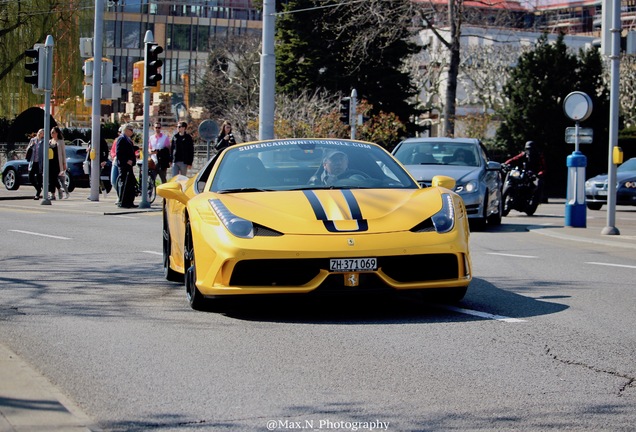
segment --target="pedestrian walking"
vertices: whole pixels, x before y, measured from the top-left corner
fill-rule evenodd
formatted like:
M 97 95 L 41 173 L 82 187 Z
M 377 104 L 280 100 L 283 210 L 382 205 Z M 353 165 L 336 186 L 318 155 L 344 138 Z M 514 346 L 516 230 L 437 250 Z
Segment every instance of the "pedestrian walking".
M 133 127 L 129 124 L 126 124 L 122 135 L 116 140 L 116 160 L 119 168 L 122 187 L 119 193 L 120 200 L 118 206 L 124 208 L 133 208 L 138 206 L 134 204 L 136 192 L 136 180 L 133 169 L 136 163 L 135 147 L 131 138 L 134 133 Z
M 172 138 L 170 147 L 171 149 L 172 173 L 173 177 L 179 174 L 187 176 L 187 172 L 192 166 L 194 158 L 194 143 L 191 135 L 187 133 L 187 123 L 184 121 L 178 123 L 177 127 L 178 131 Z
M 44 129 L 39 129 L 36 136 L 31 139 L 27 149 L 26 159 L 29 161 L 29 179 L 36 191 L 34 198 L 36 200 L 40 199 L 43 185 L 43 164 L 45 155 L 44 134 Z
M 111 167 L 110 180 L 112 187 L 114 187 L 118 197 L 117 204 L 119 204 L 120 192 L 117 186 L 117 182 L 119 175 L 119 168 L 117 162 L 116 150 L 117 146 L 117 142 L 120 137 L 124 135 L 125 125 L 121 125 L 118 131 L 119 135 L 113 142 L 110 149 L 110 158 L 112 162 Z
M 56 188 L 60 199 L 68 199 L 70 195 L 66 182 L 67 160 L 64 138 L 62 133 L 59 127 L 56 126 L 51 129 L 50 136 L 49 147 L 53 150 L 54 156 L 50 161 L 51 164 L 49 168 L 50 188 L 52 195 L 51 199 L 55 199 L 55 192 Z M 65 192 L 63 196 L 62 190 Z
M 154 124 L 154 134 L 149 139 L 149 152 L 155 165 L 153 180 L 155 180 L 157 175 L 158 174 L 163 184 L 167 181 L 166 174 L 171 163 L 170 158 L 170 140 L 168 136 L 162 133 L 162 125 L 158 122 Z
M 230 122 L 226 120 L 222 124 L 220 131 L 217 137 L 215 148 L 218 152 L 232 145 L 236 144 L 236 141 L 232 131 L 232 126 Z

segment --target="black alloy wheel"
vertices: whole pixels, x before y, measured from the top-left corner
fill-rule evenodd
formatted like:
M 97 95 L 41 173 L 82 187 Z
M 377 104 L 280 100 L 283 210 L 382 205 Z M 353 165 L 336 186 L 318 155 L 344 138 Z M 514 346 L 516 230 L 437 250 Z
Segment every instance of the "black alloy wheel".
M 196 272 L 195 253 L 193 243 L 190 221 L 187 219 L 184 247 L 184 269 L 186 270 L 185 277 L 185 281 L 186 295 L 191 308 L 195 310 L 205 310 L 206 300 L 196 286 Z
M 184 275 L 170 268 L 171 242 L 170 234 L 167 219 L 167 214 L 164 206 L 163 217 L 163 239 L 162 243 L 163 257 L 163 270 L 164 276 L 167 280 L 171 282 L 175 282 L 184 283 Z

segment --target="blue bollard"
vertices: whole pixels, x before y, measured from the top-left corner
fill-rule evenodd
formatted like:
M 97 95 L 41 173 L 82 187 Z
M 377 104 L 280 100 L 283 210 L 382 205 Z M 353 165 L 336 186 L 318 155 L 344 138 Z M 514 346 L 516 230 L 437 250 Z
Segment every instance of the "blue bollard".
M 586 156 L 579 151 L 574 151 L 567 159 L 566 164 L 568 168 L 568 179 L 566 200 L 565 213 L 565 226 L 574 227 L 586 227 L 586 212 L 585 189 L 585 169 L 587 162 Z

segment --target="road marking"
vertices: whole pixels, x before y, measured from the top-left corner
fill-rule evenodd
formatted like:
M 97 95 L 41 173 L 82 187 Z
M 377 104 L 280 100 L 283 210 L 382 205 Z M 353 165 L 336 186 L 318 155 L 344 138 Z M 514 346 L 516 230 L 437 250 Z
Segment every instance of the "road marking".
M 162 255 L 164 254 L 159 252 L 153 251 L 142 251 L 142 253 L 144 253 L 156 255 Z
M 451 311 L 460 313 L 479 317 L 493 320 L 505 322 L 514 323 L 527 322 L 525 320 L 487 313 L 473 310 L 456 307 L 457 306 L 437 304 L 437 307 Z
M 26 234 L 31 235 L 39 236 L 57 239 L 66 240 L 71 240 L 71 238 L 64 237 L 60 236 L 56 236 L 38 233 L 26 231 L 18 230 L 8 230 L 12 232 L 13 232 Z
M 539 257 L 535 256 L 519 255 L 514 254 L 496 253 L 492 252 L 494 253 L 486 253 L 489 255 L 494 255 L 511 257 L 524 258 L 529 258 L 534 259 Z
M 632 265 L 626 265 L 609 263 L 593 262 L 586 262 L 586 264 L 600 265 L 605 266 L 618 267 L 627 268 L 636 269 L 636 266 Z

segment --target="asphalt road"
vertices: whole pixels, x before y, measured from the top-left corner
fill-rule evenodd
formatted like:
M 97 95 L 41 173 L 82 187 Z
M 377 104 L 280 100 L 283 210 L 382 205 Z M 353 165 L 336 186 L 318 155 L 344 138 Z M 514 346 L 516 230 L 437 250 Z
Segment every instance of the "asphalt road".
M 92 203 L 76 196 L 46 207 L 28 201 L 0 200 L 0 342 L 43 375 L 91 421 L 91 430 L 134 431 L 362 430 L 414 431 L 461 430 L 523 430 L 632 431 L 636 422 L 636 289 L 633 281 L 636 274 L 636 209 L 621 208 L 617 221 L 623 229 L 621 238 L 604 239 L 594 233 L 603 226 L 605 212 L 590 212 L 587 241 L 574 240 L 576 232 L 562 228 L 562 204 L 542 205 L 533 219 L 513 212 L 499 229 L 473 233 L 471 241 L 475 278 L 464 301 L 456 307 L 428 304 L 412 297 L 264 298 L 234 302 L 217 311 L 201 313 L 188 309 L 182 286 L 164 281 L 161 270 L 161 217 L 158 211 L 114 214 L 113 202 Z

